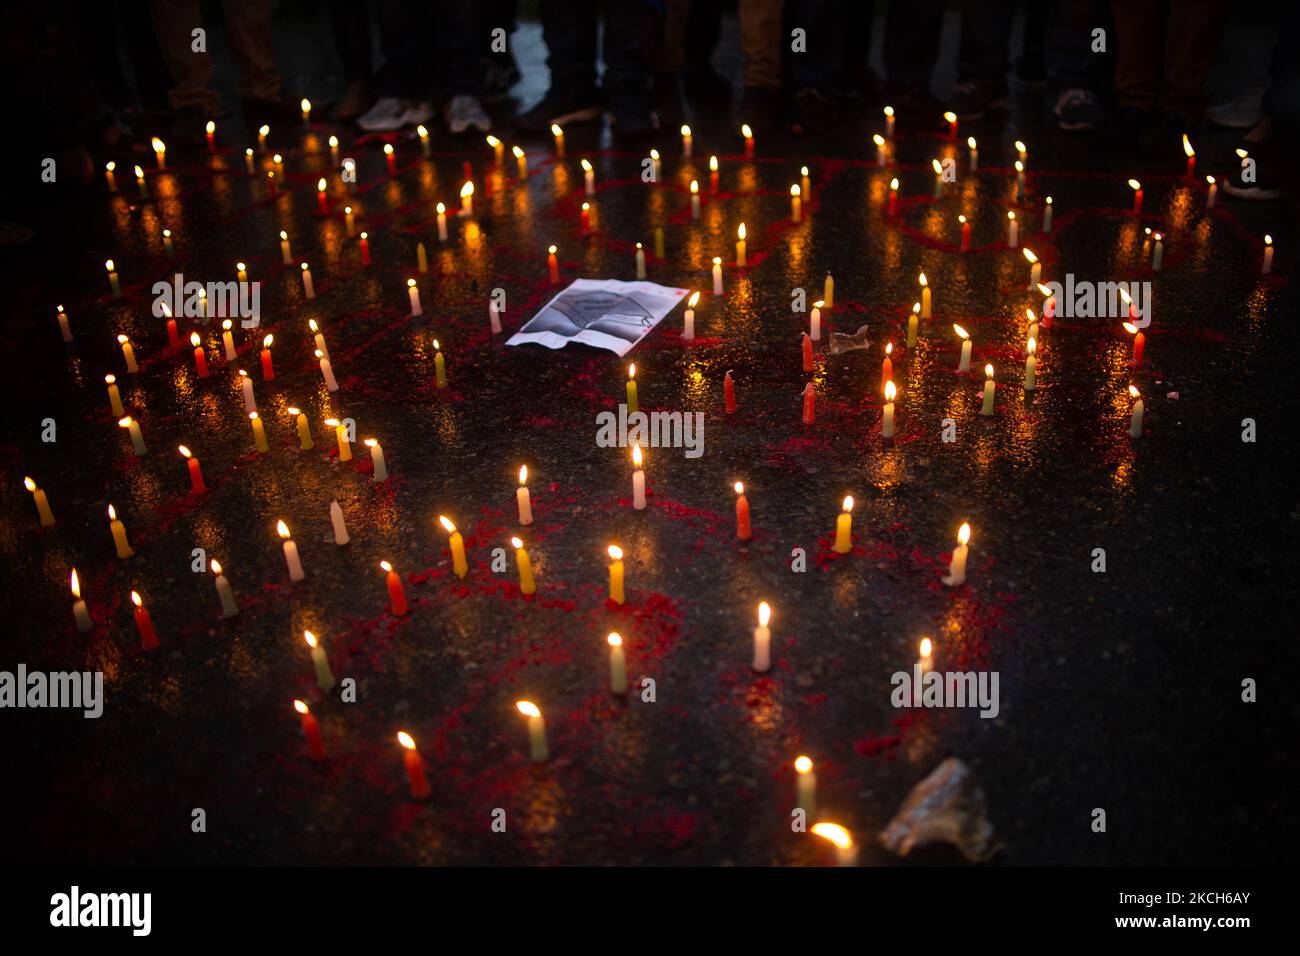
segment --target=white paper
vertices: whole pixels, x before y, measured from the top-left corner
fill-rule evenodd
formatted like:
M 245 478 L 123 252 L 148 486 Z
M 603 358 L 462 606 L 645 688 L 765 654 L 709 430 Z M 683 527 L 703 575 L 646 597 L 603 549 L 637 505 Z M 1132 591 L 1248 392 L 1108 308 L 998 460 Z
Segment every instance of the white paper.
M 652 282 L 584 279 L 579 278 L 559 293 L 507 341 L 506 345 L 538 344 L 555 350 L 576 342 L 611 351 L 623 357 L 661 321 L 689 292 L 685 289 L 666 287 Z

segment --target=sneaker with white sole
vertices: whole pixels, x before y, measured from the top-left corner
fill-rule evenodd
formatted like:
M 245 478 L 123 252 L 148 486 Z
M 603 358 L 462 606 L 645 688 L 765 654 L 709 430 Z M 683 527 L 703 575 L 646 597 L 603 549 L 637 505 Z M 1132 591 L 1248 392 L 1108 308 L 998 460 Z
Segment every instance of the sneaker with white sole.
M 390 132 L 428 122 L 433 117 L 433 108 L 430 102 L 388 97 L 381 97 L 368 111 L 357 120 L 357 125 L 366 132 Z
M 492 127 L 491 120 L 476 97 L 464 93 L 453 97 L 445 103 L 443 108 L 444 118 L 449 131 L 456 136 L 462 134 L 472 127 L 483 133 L 489 132 Z

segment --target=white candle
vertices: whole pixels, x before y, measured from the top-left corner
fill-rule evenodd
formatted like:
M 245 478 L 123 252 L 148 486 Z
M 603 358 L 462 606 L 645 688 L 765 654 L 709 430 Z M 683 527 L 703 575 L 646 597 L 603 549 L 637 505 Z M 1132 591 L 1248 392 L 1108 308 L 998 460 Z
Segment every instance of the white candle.
M 105 167 L 105 177 L 107 182 L 109 193 L 117 193 L 117 186 L 115 178 L 115 162 L 109 160 Z
M 372 482 L 379 483 L 385 481 L 388 477 L 383 449 L 375 438 L 365 439 L 364 444 L 370 449 L 373 468 Z
M 849 831 L 837 824 L 826 822 L 819 822 L 812 827 L 810 832 L 829 841 L 835 846 L 837 865 L 841 867 L 851 867 L 856 865 L 857 859 L 857 851 Z
M 817 300 L 814 304 L 810 316 L 810 327 L 809 336 L 812 341 L 819 341 L 821 337 L 821 309 L 825 300 Z
M 1162 271 L 1163 249 L 1163 235 L 1157 232 L 1153 234 L 1154 243 L 1152 263 L 1152 267 L 1153 271 L 1158 272 Z
M 125 416 L 125 410 L 122 404 L 119 390 L 116 384 L 116 377 L 109 373 L 105 378 L 110 405 L 113 414 L 120 418 Z
M 595 191 L 594 170 L 590 162 L 585 158 L 581 160 L 581 166 L 584 172 L 585 195 L 590 197 L 595 195 Z
M 1139 390 L 1134 386 L 1130 385 L 1129 390 L 1131 397 L 1135 400 L 1132 411 L 1129 434 L 1131 438 L 1137 438 L 1141 436 L 1144 416 L 1144 403 L 1140 396 Z
M 886 139 L 879 134 L 873 134 L 873 141 L 876 147 L 876 152 L 877 166 L 880 168 L 885 168 L 887 164 Z
M 948 576 L 943 579 L 945 584 L 952 586 L 958 586 L 965 582 L 968 551 L 968 544 L 971 534 L 969 523 L 962 523 L 958 533 L 958 544 L 952 553 Z
M 215 588 L 221 604 L 223 618 L 235 617 L 238 613 L 238 608 L 234 598 L 232 590 L 226 578 L 223 574 L 221 565 L 217 560 L 211 560 L 210 566 L 215 578 Z
M 137 164 L 134 168 L 138 189 L 139 198 L 143 200 L 147 200 L 151 197 L 142 167 Z
M 410 306 L 412 316 L 420 316 L 422 312 L 419 290 L 415 279 L 408 279 L 408 295 Z
M 448 240 L 448 234 L 446 212 L 445 204 L 439 202 L 436 207 L 437 217 L 437 231 L 439 242 L 445 242 Z
M 723 280 L 721 262 L 720 256 L 713 259 L 712 280 L 712 289 L 714 297 L 723 295 Z
M 1261 270 L 1261 274 L 1267 275 L 1271 273 L 1273 261 L 1273 245 L 1271 235 L 1266 235 L 1264 238 L 1265 245 Z
M 320 370 L 327 387 L 328 391 L 333 392 L 338 390 L 339 386 L 332 369 L 332 364 L 326 355 L 324 355 L 321 350 L 317 349 L 315 354 L 319 361 Z
M 282 264 L 287 265 L 291 265 L 293 261 L 289 239 L 286 230 L 279 233 L 280 239 L 280 246 L 282 258 Z
M 885 134 L 887 138 L 892 139 L 894 135 L 895 116 L 895 112 L 892 106 L 885 105 L 882 111 L 885 118 L 886 130 Z
M 291 538 L 289 530 L 284 521 L 280 520 L 277 525 L 277 532 L 283 540 L 283 551 L 291 581 L 301 581 L 305 576 L 296 544 Z
M 325 358 L 329 358 L 329 351 L 323 335 L 315 319 L 309 319 L 309 329 L 313 334 L 315 346 Z
M 222 322 L 222 339 L 225 361 L 234 361 L 237 355 L 232 332 L 233 324 L 231 320 L 227 319 Z
M 1050 234 L 1052 230 L 1053 207 L 1053 197 L 1047 196 L 1045 200 L 1045 206 L 1042 225 L 1042 230 L 1044 234 Z
M 544 719 L 538 707 L 530 701 L 522 700 L 516 702 L 517 710 L 529 719 L 528 724 L 530 744 L 530 757 L 535 762 L 542 762 L 546 760 L 549 752 L 546 736 Z
M 565 155 L 565 147 L 564 134 L 562 128 L 556 124 L 551 124 L 550 128 L 554 138 L 555 148 L 555 153 L 557 158 L 563 158 Z
M 345 232 L 348 237 L 353 237 L 355 228 L 355 218 L 353 209 L 350 205 L 345 207 Z
M 974 137 L 968 137 L 967 141 L 969 162 L 969 169 L 973 172 L 978 170 L 978 152 L 977 143 Z
M 255 412 L 257 408 L 251 380 L 245 371 L 241 369 L 237 371 L 240 379 L 246 412 Z
M 71 588 L 74 598 L 73 610 L 77 628 L 79 633 L 88 633 L 93 629 L 94 625 L 93 621 L 89 614 L 87 606 L 81 595 L 78 575 L 74 567 L 71 572 Z
M 120 298 L 122 294 L 118 274 L 113 260 L 110 259 L 105 262 L 106 269 L 114 297 Z
M 528 170 L 525 152 L 517 145 L 511 148 L 516 159 L 518 178 L 521 180 L 526 179 L 528 175 Z
M 693 340 L 695 336 L 695 308 L 699 299 L 700 293 L 697 291 L 690 296 L 684 318 L 683 339 L 687 341 Z
M 350 539 L 340 504 L 336 500 L 331 502 L 330 509 L 330 519 L 336 545 L 345 545 L 349 543 Z
M 682 125 L 680 129 L 682 140 L 682 154 L 684 158 L 691 158 L 692 154 L 692 135 L 690 125 Z
M 994 371 L 992 364 L 986 364 L 985 368 L 986 380 L 983 392 L 983 399 L 980 414 L 984 416 L 992 416 L 994 409 L 995 389 L 995 385 L 993 377 Z
M 691 204 L 691 216 L 693 220 L 699 220 L 701 216 L 701 205 L 699 195 L 699 188 L 697 180 L 692 179 L 690 184 Z
M 1027 288 L 1031 290 L 1035 289 L 1041 282 L 1041 263 L 1038 258 L 1030 249 L 1026 247 L 1021 251 L 1025 258 L 1031 265 L 1031 274 Z
M 519 523 L 523 525 L 530 525 L 533 521 L 530 494 L 527 484 L 528 469 L 525 464 L 519 471 L 519 486 L 517 490 L 517 500 Z
M 1032 392 L 1036 387 L 1036 339 L 1032 335 L 1027 342 L 1027 355 L 1025 367 L 1024 382 L 1024 388 L 1026 392 Z
M 68 317 L 62 305 L 58 305 L 56 308 L 58 322 L 60 327 L 61 334 L 63 342 L 69 342 L 73 341 L 73 336 L 71 332 Z
M 886 402 L 883 409 L 882 432 L 882 437 L 886 439 L 892 438 L 894 434 L 894 421 L 896 388 L 892 380 L 885 384 L 885 396 Z
M 1215 207 L 1217 195 L 1217 184 L 1214 176 L 1207 176 L 1208 189 L 1206 201 L 1206 210 L 1211 209 Z
M 636 247 L 635 259 L 636 267 L 636 278 L 642 280 L 646 278 L 646 261 L 645 252 L 641 242 L 637 242 Z
M 627 688 L 627 681 L 625 655 L 621 636 L 616 632 L 611 632 L 607 638 L 607 642 L 610 647 L 610 688 L 612 693 L 618 695 L 626 694 Z
M 809 757 L 801 755 L 797 757 L 794 763 L 797 779 L 796 807 L 803 810 L 806 818 L 814 818 L 816 811 L 816 776 L 814 772 L 813 762 Z
M 923 272 L 919 274 L 918 282 L 921 288 L 921 305 L 920 318 L 925 319 L 931 318 L 932 304 L 932 295 L 927 278 Z
M 960 372 L 969 372 L 970 368 L 971 355 L 972 347 L 969 335 L 961 326 L 954 324 L 953 328 L 956 333 L 962 340 L 962 344 L 961 355 L 958 370 Z
M 119 426 L 127 429 L 132 442 L 134 455 L 138 457 L 144 456 L 147 451 L 138 422 L 129 416 L 125 416 L 118 421 Z
M 308 265 L 305 261 L 301 266 L 302 280 L 305 298 L 309 300 L 315 298 L 314 287 L 312 277 Z
M 460 191 L 461 205 L 460 216 L 463 218 L 468 218 L 473 216 L 473 205 L 474 185 L 472 181 L 467 181 L 463 185 Z
M 1015 249 L 1018 245 L 1018 224 L 1013 211 L 1008 211 L 1008 246 Z
M 635 510 L 642 510 L 646 509 L 645 474 L 642 467 L 643 455 L 639 445 L 634 444 L 632 454 L 634 466 L 633 481 L 633 506 Z
M 318 686 L 321 690 L 328 691 L 332 689 L 335 683 L 335 679 L 330 667 L 325 651 L 311 631 L 304 631 L 304 638 L 310 649 L 310 655 L 314 668 Z
M 758 605 L 758 625 L 753 632 L 753 641 L 754 649 L 752 666 L 755 671 L 764 672 L 770 670 L 770 655 L 771 633 L 768 626 L 771 618 L 771 608 L 765 600 Z

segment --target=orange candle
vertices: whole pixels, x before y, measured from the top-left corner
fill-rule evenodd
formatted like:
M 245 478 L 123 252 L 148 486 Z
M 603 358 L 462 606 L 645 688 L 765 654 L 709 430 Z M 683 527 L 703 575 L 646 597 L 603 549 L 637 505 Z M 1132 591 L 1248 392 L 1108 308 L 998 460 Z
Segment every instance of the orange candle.
M 404 761 L 408 779 L 411 797 L 415 799 L 426 799 L 431 792 L 424 769 L 422 758 L 412 737 L 404 731 L 399 731 L 397 735 L 399 743 L 404 749 Z
M 887 383 L 893 379 L 893 369 L 891 356 L 892 352 L 892 342 L 887 345 L 885 356 L 882 365 L 882 391 Z
M 198 333 L 194 331 L 190 338 L 191 343 L 194 348 L 194 358 L 196 371 L 199 378 L 208 378 L 209 372 L 205 352 L 201 344 L 201 339 Z
M 557 246 L 551 245 L 548 250 L 548 265 L 550 281 L 551 284 L 558 284 L 559 280 L 559 272 L 557 256 Z
M 807 333 L 802 333 L 802 354 L 803 370 L 811 373 L 814 369 L 814 364 L 812 340 Z
M 815 397 L 814 386 L 812 382 L 808 382 L 803 393 L 803 401 L 802 420 L 804 424 L 813 424 L 815 420 Z
M 193 456 L 190 450 L 185 445 L 179 445 L 179 451 L 187 461 L 189 475 L 192 487 L 191 494 L 201 494 L 207 491 L 201 471 L 199 460 Z
M 401 616 L 409 612 L 401 580 L 388 561 L 380 561 L 380 568 L 386 572 L 387 587 L 389 595 L 391 612 L 396 616 Z
M 734 489 L 737 495 L 736 506 L 736 535 L 739 540 L 746 541 L 751 539 L 750 511 L 748 502 L 744 492 L 744 484 L 738 480 L 734 485 Z
M 149 613 L 145 607 L 139 593 L 133 590 L 131 594 L 131 600 L 135 606 L 134 617 L 141 639 L 143 649 L 147 651 L 156 649 L 159 645 Z
M 273 342 L 273 335 L 269 334 L 265 336 L 261 353 L 261 364 L 264 380 L 272 380 L 275 378 L 272 360 L 271 346 Z
M 324 760 L 325 756 L 318 723 L 315 717 L 311 714 L 307 704 L 303 700 L 295 699 L 293 703 L 294 708 L 301 716 L 301 722 L 303 734 L 307 742 L 308 750 L 311 759 L 318 761 Z

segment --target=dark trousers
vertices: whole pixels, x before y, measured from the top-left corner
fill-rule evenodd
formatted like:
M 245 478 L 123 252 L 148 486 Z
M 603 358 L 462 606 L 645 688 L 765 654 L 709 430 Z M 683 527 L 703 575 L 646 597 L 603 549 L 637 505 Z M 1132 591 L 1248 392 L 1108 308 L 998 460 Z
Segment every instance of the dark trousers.
M 378 9 L 381 49 L 385 59 L 374 81 L 378 95 L 414 99 L 428 99 L 435 90 L 446 97 L 462 94 L 477 95 L 481 89 L 481 72 L 477 60 L 490 50 L 488 34 L 477 35 L 474 30 L 474 3 L 470 0 L 449 0 L 436 4 L 421 0 L 381 0 Z
M 1112 0 L 1117 56 L 1115 84 L 1120 106 L 1145 110 L 1157 109 L 1182 115 L 1193 122 L 1199 119 L 1204 109 L 1204 81 L 1213 63 L 1219 46 L 1224 18 L 1224 3 L 1220 0 Z
M 649 51 L 655 35 L 659 10 L 647 0 L 613 0 L 604 5 L 605 19 L 602 52 L 605 65 L 604 89 L 611 101 L 630 99 L 648 102 L 650 83 Z M 553 89 L 594 90 L 596 83 L 597 3 L 593 0 L 542 0 L 541 13 Z

